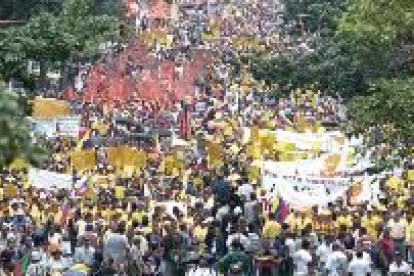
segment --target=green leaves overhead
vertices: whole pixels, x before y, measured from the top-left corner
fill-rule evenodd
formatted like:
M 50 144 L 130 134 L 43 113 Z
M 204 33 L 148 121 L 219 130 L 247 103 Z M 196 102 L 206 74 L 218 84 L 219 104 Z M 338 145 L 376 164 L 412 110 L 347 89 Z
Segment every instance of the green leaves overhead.
M 27 87 L 31 81 L 27 74 L 27 64 L 28 60 L 34 60 L 40 62 L 45 65 L 50 64 L 65 64 L 73 55 L 84 56 L 95 55 L 98 51 L 100 44 L 109 40 L 113 41 L 117 39 L 118 31 L 118 22 L 117 18 L 106 15 L 96 15 L 92 9 L 91 0 L 63 0 L 62 8 L 58 14 L 46 12 L 41 12 L 34 16 L 25 24 L 21 26 L 12 27 L 4 30 L 0 33 L 0 76 L 6 81 L 12 78 L 28 84 Z
M 390 0 L 386 1 L 382 0 L 352 0 L 346 11 L 339 22 L 339 31 L 341 32 L 348 33 L 367 40 L 377 41 L 379 43 L 387 43 L 395 41 L 398 38 L 413 32 L 414 24 L 414 6 L 412 0 Z
M 21 108 L 19 96 L 13 93 L 8 92 L 2 87 L 0 87 L 0 164 L 0 168 L 9 164 L 16 158 L 22 158 L 36 164 L 40 162 L 44 156 L 44 151 L 34 146 L 31 142 L 31 138 L 29 133 L 30 125 L 29 121 L 25 118 L 24 108 Z

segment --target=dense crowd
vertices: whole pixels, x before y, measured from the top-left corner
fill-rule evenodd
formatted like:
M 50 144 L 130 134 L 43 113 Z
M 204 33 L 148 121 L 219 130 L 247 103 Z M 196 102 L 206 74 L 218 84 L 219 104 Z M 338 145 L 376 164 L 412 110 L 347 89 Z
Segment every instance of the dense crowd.
M 273 1 L 261 1 L 250 5 L 239 2 L 228 6 L 216 6 L 213 12 L 205 7 L 191 12 L 180 10 L 178 23 L 171 28 L 164 22 L 158 21 L 174 38 L 168 47 L 156 41 L 147 45 L 149 53 L 161 60 L 174 59 L 174 80 L 188 77 L 180 61 L 192 59 L 193 49 L 212 49 L 213 63 L 205 66 L 192 84 L 193 92 L 191 99 L 166 103 L 161 101 L 136 98 L 127 102 L 115 102 L 109 109 L 99 101 L 92 103 L 82 101 L 85 88 L 81 82 L 76 89 L 77 96 L 71 100 L 73 113 L 82 116 L 82 134 L 75 138 L 34 136 L 34 141 L 48 150 L 48 158 L 40 165 L 43 170 L 73 175 L 73 189 L 39 189 L 30 185 L 27 167 L 11 166 L 1 170 L 2 198 L 0 209 L 0 249 L 1 275 L 25 275 L 32 276 L 55 275 L 161 275 L 165 276 L 258 275 L 410 275 L 414 251 L 414 223 L 411 205 L 414 192 L 410 166 L 405 167 L 402 175 L 381 177 L 379 201 L 352 202 L 350 197 L 342 197 L 324 206 L 312 206 L 300 210 L 287 208 L 281 215 L 281 204 L 261 185 L 260 168 L 254 164 L 258 159 L 284 161 L 280 151 L 274 148 L 259 151 L 255 136 L 245 139 L 245 129 L 283 129 L 296 132 L 323 132 L 325 123 L 334 128 L 344 119 L 340 105 L 333 99 L 311 90 L 293 92 L 291 97 L 275 100 L 263 95 L 264 86 L 247 73 L 239 59 L 241 53 L 257 50 L 266 52 L 281 48 L 281 31 L 272 11 Z M 140 148 L 147 155 L 143 166 L 131 170 L 122 164 L 112 162 L 108 148 L 123 147 Z M 94 166 L 90 168 L 74 168 L 70 152 L 91 149 L 94 153 Z M 151 27 L 151 20 L 145 12 L 136 17 L 137 32 L 141 34 Z M 141 78 L 143 73 L 132 58 L 128 78 Z M 235 45 L 234 38 L 259 38 L 258 42 L 251 40 Z M 211 39 L 216 25 L 220 26 L 220 40 Z M 212 163 L 213 152 L 209 146 L 213 142 L 220 147 Z M 111 71 L 111 53 L 102 68 Z M 173 156 L 174 165 L 167 165 L 167 156 Z M 317 157 L 324 152 L 312 153 Z M 213 16 L 217 22 L 211 24 Z

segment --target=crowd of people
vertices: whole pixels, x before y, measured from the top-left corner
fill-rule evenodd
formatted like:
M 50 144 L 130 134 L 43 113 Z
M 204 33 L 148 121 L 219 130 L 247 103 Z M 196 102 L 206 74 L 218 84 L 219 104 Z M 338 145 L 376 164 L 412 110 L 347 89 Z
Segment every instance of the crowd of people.
M 129 79 L 134 81 L 146 75 L 143 58 L 134 59 L 137 49 L 146 48 L 146 54 L 155 56 L 159 62 L 174 59 L 172 80 L 185 79 L 191 74 L 182 65 L 193 60 L 198 49 L 211 50 L 209 61 L 190 68 L 200 71 L 191 76 L 191 92 L 176 98 L 149 99 L 149 95 L 136 95 L 127 88 L 108 106 L 108 94 L 104 100 L 94 99 L 103 95 L 94 79 L 78 85 L 71 101 L 73 113 L 82 117 L 82 132 L 78 138 L 56 135 L 52 137 L 34 136 L 34 141 L 48 150 L 48 158 L 39 166 L 46 171 L 72 175 L 73 189 L 45 189 L 31 186 L 28 166 L 11 166 L 0 171 L 2 198 L 0 206 L 0 274 L 37 276 L 50 275 L 123 275 L 140 276 L 281 275 L 410 275 L 414 253 L 414 223 L 411 205 L 414 192 L 410 163 L 405 167 L 403 175 L 382 177 L 380 181 L 380 196 L 376 202 L 353 202 L 346 195 L 326 205 L 297 210 L 289 207 L 281 214 L 281 200 L 262 187 L 260 169 L 256 164 L 257 160 L 289 161 L 274 144 L 263 149 L 254 134 L 246 138 L 245 129 L 283 129 L 300 133 L 324 133 L 324 122 L 334 129 L 343 119 L 340 103 L 313 90 L 296 91 L 289 97 L 276 100 L 265 96 L 263 84 L 254 80 L 240 61 L 240 55 L 250 51 L 263 51 L 270 54 L 281 47 L 281 30 L 271 8 L 276 4 L 270 0 L 247 4 L 240 2 L 219 6 L 203 6 L 194 10 L 179 9 L 178 20 L 173 26 L 157 19 L 155 26 L 161 27 L 174 37 L 169 46 L 155 39 L 133 44 L 126 56 L 117 60 L 118 53 L 108 56 L 101 68 L 103 76 L 122 63 Z M 145 162 L 132 168 L 120 162 L 113 162 L 109 149 L 118 147 L 135 148 L 145 153 Z M 93 150 L 93 167 L 75 167 L 71 151 Z M 137 31 L 140 35 L 154 27 L 148 14 L 137 16 Z M 320 156 L 323 151 L 311 152 L 314 157 Z M 213 39 L 218 27 L 220 39 Z M 118 75 L 114 74 L 105 79 L 115 80 Z M 125 92 L 128 100 L 122 101 Z

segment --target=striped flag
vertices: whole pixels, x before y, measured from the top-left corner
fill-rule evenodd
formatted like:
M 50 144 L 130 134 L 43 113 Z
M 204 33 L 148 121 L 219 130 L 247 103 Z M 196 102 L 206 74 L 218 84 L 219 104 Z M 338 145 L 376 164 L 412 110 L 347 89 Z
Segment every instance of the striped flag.
M 278 196 L 276 196 L 272 205 L 271 211 L 275 214 L 275 220 L 280 224 L 282 224 L 285 220 L 289 213 L 289 208 L 287 204 L 283 199 L 282 197 Z

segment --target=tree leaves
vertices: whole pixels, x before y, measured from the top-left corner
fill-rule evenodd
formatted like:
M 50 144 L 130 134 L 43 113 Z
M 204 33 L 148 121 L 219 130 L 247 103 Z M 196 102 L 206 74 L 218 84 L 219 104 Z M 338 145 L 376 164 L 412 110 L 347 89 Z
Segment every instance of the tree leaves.
M 31 143 L 30 130 L 29 122 L 26 118 L 25 110 L 19 105 L 20 103 L 19 95 L 5 91 L 4 87 L 0 87 L 0 154 L 0 168 L 6 166 L 17 158 L 22 158 L 31 162 L 38 162 L 42 161 L 45 155 L 45 151 Z
M 368 145 L 373 146 L 380 144 L 385 144 L 395 148 L 398 145 L 404 145 L 404 148 L 408 150 L 414 145 L 414 109 L 412 108 L 414 104 L 414 78 L 406 78 L 402 79 L 381 79 L 371 86 L 371 96 L 356 97 L 348 104 L 348 112 L 350 119 L 350 127 L 352 132 L 357 133 L 368 134 Z

